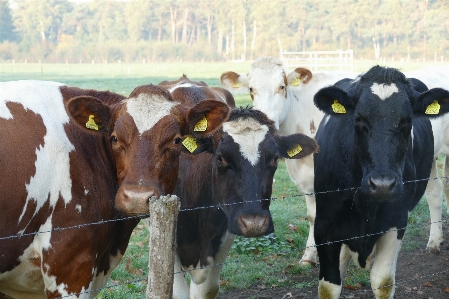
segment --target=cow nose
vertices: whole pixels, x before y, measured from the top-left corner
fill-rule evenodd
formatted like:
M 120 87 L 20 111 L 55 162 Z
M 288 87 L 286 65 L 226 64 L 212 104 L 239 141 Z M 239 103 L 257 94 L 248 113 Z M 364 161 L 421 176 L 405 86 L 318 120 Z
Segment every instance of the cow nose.
M 381 175 L 377 176 L 371 176 L 368 181 L 369 187 L 371 194 L 371 195 L 378 196 L 383 196 L 390 195 L 394 192 L 397 185 L 397 181 L 395 177 L 386 175 Z
M 270 221 L 270 217 L 267 215 L 240 215 L 238 218 L 238 225 L 242 232 L 243 236 L 248 237 L 257 237 L 265 235 L 269 233 L 267 230 L 269 227 Z
M 135 185 L 129 185 L 125 186 L 122 186 L 119 190 L 116 197 L 116 201 L 115 205 L 117 209 L 127 214 L 145 214 L 149 213 L 149 199 L 153 196 L 160 197 L 160 192 L 156 188 L 152 188 L 143 186 Z

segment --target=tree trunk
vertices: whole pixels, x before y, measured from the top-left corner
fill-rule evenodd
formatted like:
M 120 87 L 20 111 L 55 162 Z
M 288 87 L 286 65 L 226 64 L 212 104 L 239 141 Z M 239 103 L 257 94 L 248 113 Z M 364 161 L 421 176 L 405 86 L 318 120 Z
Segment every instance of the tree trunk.
M 256 23 L 256 19 L 254 19 L 254 23 L 253 36 L 251 46 L 251 53 L 250 60 L 254 59 L 253 58 L 253 55 L 255 47 L 256 33 L 256 28 L 257 30 Z
M 243 49 L 242 60 L 245 61 L 246 61 L 246 52 L 247 48 L 246 41 L 246 21 L 244 20 L 242 25 L 243 33 Z
M 182 43 L 187 43 L 187 22 L 189 11 L 190 10 L 186 9 L 185 12 L 183 23 L 182 39 Z
M 158 32 L 158 39 L 157 39 L 159 43 L 161 41 L 162 33 L 162 15 L 159 19 Z
M 212 17 L 210 14 L 207 19 L 207 27 L 208 39 L 208 43 L 211 44 L 212 42 Z
M 170 10 L 171 24 L 172 42 L 175 43 L 177 42 L 176 33 L 176 21 L 177 9 L 170 6 Z
M 227 34 L 226 37 L 225 53 L 227 55 L 229 54 L 230 50 L 230 43 L 229 34 Z
M 218 55 L 222 56 L 223 44 L 223 35 L 221 31 L 219 31 L 218 34 L 217 47 L 217 51 Z
M 232 60 L 235 60 L 235 23 L 233 19 L 232 21 L 232 27 L 231 44 L 231 48 Z
M 190 48 L 192 44 L 195 36 L 195 28 L 196 24 L 194 24 L 196 23 L 192 24 L 191 31 L 191 33 L 189 41 L 189 46 Z

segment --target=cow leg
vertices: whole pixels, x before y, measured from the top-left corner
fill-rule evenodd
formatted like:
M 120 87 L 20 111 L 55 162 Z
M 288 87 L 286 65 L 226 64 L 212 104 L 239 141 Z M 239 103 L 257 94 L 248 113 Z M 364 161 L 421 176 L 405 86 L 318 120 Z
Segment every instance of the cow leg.
M 312 155 L 299 160 L 293 160 L 287 159 L 286 162 L 287 169 L 291 178 L 302 192 L 306 194 L 314 193 L 314 174 L 313 157 Z M 314 227 L 316 212 L 316 200 L 314 195 L 305 195 L 307 211 L 307 217 L 309 221 L 309 232 L 304 253 L 300 260 L 300 264 L 317 264 L 317 250 L 315 246 L 314 233 Z
M 181 268 L 181 263 L 180 258 L 177 252 L 175 252 L 174 271 L 175 275 L 174 273 L 173 290 L 173 299 L 189 299 L 189 287 L 185 278 L 184 273 Z
M 431 225 L 429 238 L 428 242 L 427 247 L 431 252 L 440 252 L 440 245 L 443 241 L 442 220 L 442 184 L 440 179 L 433 179 L 438 177 L 437 164 L 437 160 L 435 160 L 432 166 L 430 175 L 430 179 L 427 185 L 426 191 L 426 198 L 429 206 L 431 221 Z
M 447 211 L 449 214 L 449 178 L 444 178 L 443 181 L 443 190 L 446 202 L 446 205 Z M 445 154 L 444 158 L 445 162 L 444 163 L 442 176 L 444 177 L 449 175 L 449 159 Z
M 347 245 L 343 244 L 341 248 L 340 255 L 340 263 L 339 267 L 340 269 L 340 273 L 341 281 L 344 282 L 349 264 L 349 263 L 351 260 L 351 256 L 349 248 Z
M 374 263 L 370 273 L 371 285 L 373 291 L 376 299 L 391 299 L 394 297 L 395 289 L 395 275 L 397 258 L 400 250 L 402 240 L 397 238 L 397 232 L 395 228 L 392 228 L 378 240 L 376 244 L 376 255 Z
M 335 299 L 339 298 L 341 293 L 342 287 L 342 282 L 340 274 L 339 263 L 339 259 L 341 248 L 341 243 L 332 243 L 332 244 L 320 246 L 317 248 L 318 254 L 320 261 L 320 270 L 319 279 L 318 294 L 320 299 Z M 321 244 L 322 242 L 318 242 Z
M 230 250 L 236 236 L 226 231 L 225 235 L 222 239 L 222 243 L 216 256 L 209 265 L 213 267 L 208 268 L 207 278 L 204 282 L 200 284 L 196 284 L 192 278 L 190 288 L 190 299 L 214 299 L 218 294 L 220 283 L 220 274 L 223 266 L 222 263 L 224 263 Z M 212 266 L 216 264 L 220 264 L 216 266 Z

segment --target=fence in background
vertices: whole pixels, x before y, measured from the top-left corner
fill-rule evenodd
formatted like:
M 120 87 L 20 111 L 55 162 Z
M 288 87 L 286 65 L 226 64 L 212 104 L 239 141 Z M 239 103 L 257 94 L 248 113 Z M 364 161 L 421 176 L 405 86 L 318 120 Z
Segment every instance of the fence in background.
M 325 51 L 315 51 L 297 52 L 293 52 L 281 51 L 280 58 L 286 68 L 292 69 L 298 67 L 304 67 L 308 68 L 312 71 L 327 70 L 338 70 L 353 71 L 353 52 L 352 48 L 347 50 Z

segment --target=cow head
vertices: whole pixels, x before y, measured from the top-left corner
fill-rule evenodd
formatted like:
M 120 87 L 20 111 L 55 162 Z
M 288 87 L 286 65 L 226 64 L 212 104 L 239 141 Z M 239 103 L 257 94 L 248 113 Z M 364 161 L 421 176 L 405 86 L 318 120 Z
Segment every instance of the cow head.
M 404 169 L 406 155 L 413 143 L 412 124 L 412 119 L 418 116 L 437 117 L 449 111 L 449 92 L 439 88 L 432 89 L 422 93 L 413 89 L 409 80 L 401 73 L 394 69 L 375 66 L 350 84 L 345 91 L 336 86 L 332 86 L 321 89 L 315 96 L 314 101 L 316 106 L 321 110 L 332 117 L 339 117 L 346 118 L 348 125 L 353 127 L 355 139 L 356 160 L 360 161 L 363 177 L 360 188 L 363 193 L 381 200 L 391 198 L 402 192 L 403 186 L 402 174 Z
M 307 84 L 312 78 L 312 74 L 309 70 L 302 68 L 298 68 L 287 75 L 284 70 L 282 63 L 279 59 L 272 57 L 262 57 L 255 60 L 250 67 L 250 72 L 246 75 L 233 72 L 226 72 L 221 75 L 221 83 L 227 88 L 231 90 L 241 90 L 245 89 L 249 90 L 250 95 L 253 101 L 254 108 L 264 112 L 269 118 L 273 120 L 276 128 L 279 129 L 279 125 L 285 121 L 290 108 L 290 97 L 288 95 L 288 87 L 300 87 L 304 84 Z
M 293 159 L 299 159 L 317 151 L 318 147 L 315 140 L 302 134 L 295 134 L 287 136 L 279 136 L 274 126 L 273 121 L 269 120 L 265 114 L 257 110 L 240 108 L 232 111 L 228 121 L 223 126 L 223 134 L 217 146 L 212 164 L 212 187 L 219 204 L 228 218 L 228 229 L 231 233 L 248 237 L 255 237 L 269 234 L 274 230 L 269 208 L 272 191 L 273 176 L 277 168 L 278 160 L 282 158 Z
M 164 195 L 172 192 L 176 183 L 179 164 L 179 156 L 183 147 L 181 143 L 188 134 L 194 137 L 207 136 L 215 132 L 229 116 L 229 109 L 226 104 L 215 101 L 204 101 L 190 108 L 185 107 L 174 101 L 168 91 L 153 85 L 139 86 L 132 92 L 129 98 L 111 107 L 92 97 L 82 96 L 70 99 L 66 105 L 66 109 L 73 122 L 86 132 L 103 135 L 107 138 L 106 145 L 110 149 L 116 170 L 118 187 L 115 203 L 116 208 L 126 214 L 143 214 L 149 212 L 149 197 Z

